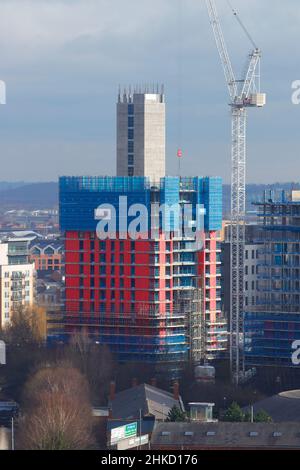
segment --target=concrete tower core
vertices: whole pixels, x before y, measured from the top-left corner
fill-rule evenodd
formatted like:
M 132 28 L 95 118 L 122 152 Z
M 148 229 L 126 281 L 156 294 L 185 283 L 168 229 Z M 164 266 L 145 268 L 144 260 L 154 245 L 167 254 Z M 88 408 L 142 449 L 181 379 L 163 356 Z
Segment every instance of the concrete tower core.
M 136 90 L 133 93 L 125 91 L 122 96 L 119 92 L 117 107 L 117 176 L 143 176 L 148 177 L 153 181 L 158 181 L 165 176 L 165 102 L 163 90 L 159 93 L 150 93 L 146 90 L 143 92 Z

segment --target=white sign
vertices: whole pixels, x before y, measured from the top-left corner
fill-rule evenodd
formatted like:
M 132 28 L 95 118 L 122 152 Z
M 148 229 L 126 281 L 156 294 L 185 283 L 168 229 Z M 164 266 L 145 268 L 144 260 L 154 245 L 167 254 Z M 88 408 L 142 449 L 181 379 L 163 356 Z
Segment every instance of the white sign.
M 120 441 L 128 438 L 135 437 L 137 434 L 137 422 L 135 422 L 119 427 L 115 428 L 111 430 L 111 445 L 115 444 Z
M 4 342 L 5 341 L 0 341 L 0 365 L 5 365 L 6 363 L 6 346 Z
M 297 340 L 293 342 L 292 346 L 292 350 L 294 350 L 294 352 L 292 354 L 292 361 L 293 365 L 298 366 L 300 365 L 300 340 Z
M 149 436 L 148 434 L 140 437 L 131 438 L 120 441 L 117 445 L 117 450 L 121 450 L 120 451 L 129 449 L 145 445 L 149 443 Z

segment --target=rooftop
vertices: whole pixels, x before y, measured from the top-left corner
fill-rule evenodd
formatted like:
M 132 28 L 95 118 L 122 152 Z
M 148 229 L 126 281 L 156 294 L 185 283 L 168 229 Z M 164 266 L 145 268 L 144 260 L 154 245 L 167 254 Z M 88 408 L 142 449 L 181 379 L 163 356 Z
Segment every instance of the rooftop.
M 300 449 L 300 422 L 296 423 L 232 423 L 226 422 L 204 423 L 200 422 L 182 423 L 165 422 L 156 424 L 152 435 L 151 444 L 152 449 L 166 448 L 165 449 L 178 447 L 182 449 L 207 449 L 211 448 L 232 449 L 236 448 L 245 449 Z
M 261 410 L 263 410 L 269 414 L 272 418 L 274 422 L 279 423 L 285 422 L 287 421 L 300 423 L 300 390 L 292 390 L 290 391 L 286 391 L 268 398 L 259 401 L 254 404 L 254 412 L 256 413 Z
M 174 405 L 182 409 L 185 409 L 181 400 L 182 399 L 176 400 L 171 393 L 149 385 L 145 383 L 117 393 L 111 403 L 112 413 L 112 417 L 115 419 L 128 419 L 139 418 L 140 410 L 142 410 L 142 416 L 153 416 L 158 420 L 162 420 L 166 418 L 170 410 Z

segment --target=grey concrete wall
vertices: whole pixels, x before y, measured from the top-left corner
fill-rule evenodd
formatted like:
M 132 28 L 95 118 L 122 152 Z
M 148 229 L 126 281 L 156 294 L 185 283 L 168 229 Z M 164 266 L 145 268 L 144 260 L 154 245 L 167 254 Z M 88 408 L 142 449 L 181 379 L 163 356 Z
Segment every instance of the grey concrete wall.
M 131 97 L 127 96 L 123 97 L 117 105 L 117 176 L 128 176 L 128 102 L 130 98 L 134 105 L 134 176 L 145 176 L 149 177 L 154 181 L 159 181 L 160 178 L 165 176 L 165 159 L 166 151 L 165 122 L 166 116 L 164 99 L 163 95 L 159 94 L 136 93 Z

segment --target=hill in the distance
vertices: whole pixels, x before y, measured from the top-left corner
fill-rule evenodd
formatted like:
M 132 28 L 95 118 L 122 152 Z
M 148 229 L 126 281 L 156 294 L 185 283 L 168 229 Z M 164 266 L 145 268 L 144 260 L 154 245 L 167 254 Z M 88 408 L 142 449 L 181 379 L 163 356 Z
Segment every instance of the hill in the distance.
M 0 182 L 0 208 L 5 210 L 12 209 L 50 209 L 58 206 L 58 184 L 55 182 L 50 182 L 48 183 L 25 183 L 20 185 L 18 184 L 9 183 L 10 187 Z
M 24 183 L 20 182 L 12 183 L 0 182 L 0 209 L 4 210 L 13 209 L 40 209 L 53 208 L 58 206 L 58 182 L 36 183 Z M 265 190 L 283 190 L 300 189 L 300 183 L 291 183 L 257 184 L 247 184 L 247 211 L 254 211 L 253 202 L 259 200 L 262 196 Z M 224 217 L 229 217 L 230 211 L 230 185 L 224 185 L 223 190 L 223 211 Z

